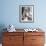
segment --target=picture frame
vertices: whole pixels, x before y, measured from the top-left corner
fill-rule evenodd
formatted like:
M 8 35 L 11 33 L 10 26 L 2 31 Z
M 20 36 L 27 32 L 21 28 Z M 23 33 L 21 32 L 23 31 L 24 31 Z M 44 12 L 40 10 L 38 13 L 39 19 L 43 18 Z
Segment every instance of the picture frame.
M 27 22 L 34 22 L 34 5 L 20 5 L 19 8 L 19 21 L 22 22 L 26 23 Z

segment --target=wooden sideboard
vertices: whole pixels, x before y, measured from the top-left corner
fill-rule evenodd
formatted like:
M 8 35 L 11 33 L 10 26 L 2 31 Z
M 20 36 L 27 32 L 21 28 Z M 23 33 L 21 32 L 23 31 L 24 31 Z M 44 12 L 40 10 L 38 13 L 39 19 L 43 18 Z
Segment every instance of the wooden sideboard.
M 44 38 L 45 39 L 44 35 L 45 37 L 44 33 L 45 34 L 44 32 L 3 32 L 3 40 L 2 45 L 5 46 L 44 46 L 44 40 L 45 42 Z

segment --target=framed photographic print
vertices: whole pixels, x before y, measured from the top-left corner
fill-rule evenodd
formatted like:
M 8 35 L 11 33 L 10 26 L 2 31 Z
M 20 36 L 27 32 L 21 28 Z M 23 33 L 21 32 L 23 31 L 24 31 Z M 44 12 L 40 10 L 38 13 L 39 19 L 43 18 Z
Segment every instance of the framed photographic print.
M 19 18 L 20 22 L 34 22 L 34 5 L 20 5 L 19 8 Z

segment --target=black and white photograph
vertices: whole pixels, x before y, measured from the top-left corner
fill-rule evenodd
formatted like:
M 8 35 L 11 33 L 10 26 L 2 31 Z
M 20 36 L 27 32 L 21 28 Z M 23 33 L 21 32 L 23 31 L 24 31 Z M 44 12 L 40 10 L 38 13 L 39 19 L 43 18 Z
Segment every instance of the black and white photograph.
M 20 22 L 33 22 L 34 20 L 33 21 L 34 15 L 34 5 L 20 5 L 19 9 L 21 10 L 19 10 L 20 14 Z

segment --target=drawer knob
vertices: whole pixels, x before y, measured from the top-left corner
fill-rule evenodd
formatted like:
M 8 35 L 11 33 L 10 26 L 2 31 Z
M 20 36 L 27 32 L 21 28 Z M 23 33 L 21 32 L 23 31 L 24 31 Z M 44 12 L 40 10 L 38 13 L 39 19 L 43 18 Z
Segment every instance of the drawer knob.
M 13 40 L 13 38 L 8 38 L 11 40 Z
M 31 40 L 35 40 L 37 39 L 33 39 Z

